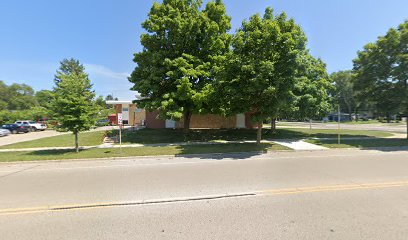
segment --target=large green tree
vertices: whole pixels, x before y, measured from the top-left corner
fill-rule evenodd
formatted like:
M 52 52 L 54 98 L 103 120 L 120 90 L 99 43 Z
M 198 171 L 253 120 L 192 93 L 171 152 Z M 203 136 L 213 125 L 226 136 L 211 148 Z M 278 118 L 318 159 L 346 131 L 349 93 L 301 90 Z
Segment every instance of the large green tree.
M 300 63 L 299 56 L 304 53 L 307 39 L 299 25 L 297 25 L 293 19 L 287 19 L 285 12 L 274 17 L 272 8 L 267 8 L 263 17 L 258 14 L 251 16 L 249 21 L 244 21 L 236 33 L 233 39 L 233 52 L 229 54 L 224 68 L 217 69 L 220 74 L 219 78 L 220 83 L 217 89 L 222 97 L 225 111 L 228 114 L 248 112 L 252 113 L 252 121 L 258 124 L 257 142 L 259 143 L 261 139 L 263 121 L 267 118 L 277 116 L 282 108 L 295 99 L 293 92 L 296 84 L 297 74 Z
M 300 57 L 299 66 L 297 73 L 297 77 L 293 93 L 295 96 L 294 100 L 288 103 L 282 110 L 282 114 L 283 116 L 306 120 L 323 117 L 329 113 L 331 109 L 331 103 L 330 92 L 333 88 L 329 77 L 326 71 L 326 64 L 320 59 L 316 59 L 306 52 Z
M 94 91 L 92 89 L 92 85 L 86 73 L 84 72 L 70 72 L 66 73 L 59 70 L 55 78 L 58 79 L 54 88 L 54 95 L 52 107 L 56 118 L 61 125 L 62 129 L 73 132 L 75 139 L 75 149 L 79 153 L 78 134 L 79 132 L 89 130 L 95 123 L 95 116 L 97 113 L 97 108 L 94 101 L 95 95 Z
M 214 80 L 214 68 L 217 63 L 217 59 L 229 50 L 231 37 L 227 32 L 231 29 L 230 18 L 226 13 L 225 7 L 221 0 L 209 1 L 203 9 L 201 0 L 163 0 L 163 3 L 154 3 L 149 13 L 148 18 L 142 25 L 147 32 L 141 35 L 141 42 L 144 51 L 135 54 L 134 62 L 138 64 L 128 80 L 135 84 L 132 89 L 138 91 L 143 99 L 138 102 L 140 106 L 150 110 L 158 110 L 161 118 L 178 120 L 183 119 L 185 131 L 188 131 L 192 113 L 202 113 L 211 111 L 212 107 L 207 100 L 207 95 Z
M 391 28 L 385 36 L 380 36 L 376 42 L 367 44 L 362 51 L 358 51 L 358 57 L 354 60 L 355 86 L 367 98 L 374 102 L 378 111 L 388 116 L 399 113 L 403 113 L 408 118 L 408 21 L 406 21 L 396 28 Z M 408 129 L 408 120 L 407 122 L 407 131 Z

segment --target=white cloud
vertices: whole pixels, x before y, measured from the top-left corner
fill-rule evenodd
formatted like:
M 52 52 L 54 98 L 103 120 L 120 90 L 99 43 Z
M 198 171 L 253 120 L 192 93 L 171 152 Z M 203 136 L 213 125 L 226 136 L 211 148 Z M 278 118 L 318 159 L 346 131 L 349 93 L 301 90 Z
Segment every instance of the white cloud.
M 129 89 L 134 85 L 128 81 L 129 73 L 123 72 L 116 72 L 106 66 L 94 64 L 84 64 L 85 70 L 89 75 L 97 94 L 107 96 L 105 95 L 111 94 L 121 100 L 132 100 L 136 99 L 135 95 L 138 93 Z
M 120 80 L 126 80 L 127 82 L 127 78 L 131 75 L 129 73 L 123 72 L 116 72 L 107 67 L 101 65 L 93 64 L 84 64 L 85 70 L 85 71 L 91 75 L 94 75 L 106 78 L 108 78 Z

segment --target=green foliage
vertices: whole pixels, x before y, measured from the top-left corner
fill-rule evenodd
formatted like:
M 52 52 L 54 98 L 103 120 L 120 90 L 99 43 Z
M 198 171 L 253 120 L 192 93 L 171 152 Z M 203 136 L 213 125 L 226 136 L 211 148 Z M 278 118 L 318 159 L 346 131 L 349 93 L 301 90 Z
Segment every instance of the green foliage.
M 39 106 L 43 107 L 47 109 L 50 109 L 51 105 L 52 100 L 53 102 L 53 96 L 54 98 L 53 92 L 49 90 L 42 90 L 37 92 L 36 91 L 35 96 Z
M 249 21 L 243 21 L 241 28 L 237 32 L 232 41 L 233 51 L 226 56 L 225 62 L 225 66 L 217 69 L 219 74 L 219 85 L 215 94 L 216 98 L 222 99 L 223 106 L 223 110 L 227 115 L 236 113 L 251 112 L 253 121 L 260 124 L 268 117 L 274 117 L 278 116 L 281 109 L 287 107 L 289 103 L 295 101 L 296 97 L 293 92 L 296 86 L 298 77 L 297 73 L 301 63 L 301 58 L 306 50 L 306 37 L 301 28 L 295 23 L 293 19 L 287 19 L 285 12 L 274 16 L 271 8 L 267 8 L 263 17 L 258 14 L 251 16 Z M 260 138 L 261 131 L 258 131 L 258 142 Z
M 370 100 L 374 103 L 379 114 L 384 115 L 388 117 L 393 114 L 404 113 L 408 117 L 408 54 L 407 50 L 408 42 L 408 21 L 406 21 L 397 28 L 391 28 L 385 36 L 380 36 L 375 43 L 370 43 L 365 46 L 363 50 L 358 52 L 358 56 L 354 61 L 354 67 L 353 71 L 355 75 L 354 86 L 361 94 L 360 96 Z
M 193 113 L 210 112 L 212 107 L 206 103 L 207 94 L 214 80 L 214 68 L 217 63 L 217 59 L 229 50 L 231 36 L 227 32 L 231 29 L 230 18 L 226 13 L 225 5 L 220 0 L 207 2 L 205 8 L 201 9 L 202 0 L 164 0 L 163 3 L 154 3 L 149 13 L 149 17 L 142 25 L 147 32 L 141 35 L 141 42 L 144 47 L 143 51 L 135 54 L 134 62 L 138 64 L 128 80 L 135 84 L 133 90 L 138 91 L 143 99 L 138 102 L 141 107 L 152 110 L 159 110 L 161 118 L 178 120 Z M 185 121 L 185 128 L 188 128 L 189 121 Z
M 280 108 L 284 106 L 295 97 L 292 92 L 296 83 L 296 73 L 299 66 L 299 60 L 298 56 L 305 51 L 306 37 L 301 29 L 291 18 L 289 21 L 284 13 L 274 17 L 272 13 L 272 9 L 268 8 L 263 18 L 258 14 L 251 17 L 248 21 L 244 21 L 241 28 L 237 32 L 233 40 L 233 54 L 231 54 L 227 65 L 222 77 L 222 86 L 225 91 L 224 96 L 228 96 L 227 101 L 230 105 L 228 111 L 233 113 L 242 112 L 252 112 L 255 122 L 261 123 L 266 118 L 270 116 L 276 116 Z
M 61 81 L 60 76 L 64 75 L 68 75 L 73 74 L 79 75 L 85 71 L 85 69 L 83 65 L 77 60 L 73 58 L 69 59 L 64 59 L 60 62 L 60 66 L 54 78 L 55 83 L 59 83 L 57 82 Z
M 76 73 L 78 72 L 65 73 L 61 69 L 60 74 L 55 77 L 58 79 L 54 88 L 54 101 L 52 107 L 56 117 L 59 122 L 62 129 L 70 131 L 74 133 L 76 137 L 76 148 L 78 152 L 78 146 L 77 135 L 79 132 L 89 130 L 95 123 L 95 117 L 98 110 L 94 101 L 95 94 L 92 89 L 92 85 L 88 77 L 88 75 L 83 72 Z
M 6 110 L 4 109 L 13 110 L 22 110 L 31 108 L 33 106 L 37 106 L 38 104 L 34 94 L 34 90 L 29 86 L 25 84 L 19 84 L 15 83 L 9 86 L 8 86 L 2 81 L 0 81 L 0 110 Z
M 310 119 L 323 117 L 329 113 L 331 109 L 330 98 L 329 92 L 333 89 L 326 70 L 326 66 L 321 59 L 315 59 L 308 54 L 304 54 L 301 60 L 295 87 L 293 91 L 295 98 L 293 102 L 289 102 L 281 111 L 283 115 L 293 117 L 299 119 Z

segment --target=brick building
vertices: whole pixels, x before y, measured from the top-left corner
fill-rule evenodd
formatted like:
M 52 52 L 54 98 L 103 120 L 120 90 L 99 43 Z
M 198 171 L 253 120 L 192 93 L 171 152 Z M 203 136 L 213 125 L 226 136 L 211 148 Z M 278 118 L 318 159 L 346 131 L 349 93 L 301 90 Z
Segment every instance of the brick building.
M 116 120 L 118 113 L 122 113 L 123 121 L 123 125 L 140 126 L 144 125 L 148 128 L 183 128 L 183 120 L 178 121 L 159 119 L 158 116 L 158 111 L 147 111 L 136 107 L 138 106 L 130 101 L 106 101 L 106 104 L 113 105 L 116 111 Z M 213 114 L 192 114 L 190 122 L 190 128 L 253 128 L 250 114 L 239 114 L 229 117 L 225 117 Z M 116 121 L 113 122 L 115 125 Z

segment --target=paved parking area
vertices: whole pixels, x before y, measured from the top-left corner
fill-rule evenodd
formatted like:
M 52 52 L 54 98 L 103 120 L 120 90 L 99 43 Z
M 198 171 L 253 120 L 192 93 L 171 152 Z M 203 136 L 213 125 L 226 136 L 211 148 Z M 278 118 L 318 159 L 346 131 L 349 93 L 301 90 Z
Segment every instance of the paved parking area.
M 64 134 L 68 133 L 64 133 L 58 132 L 54 130 L 44 130 L 46 131 L 42 131 L 27 133 L 12 134 L 4 137 L 0 137 L 0 146 L 21 142 L 34 140 L 42 138 L 55 136 Z
M 26 133 L 13 134 L 4 137 L 0 137 L 0 146 L 2 146 L 16 143 L 34 140 L 49 137 L 66 134 L 70 134 L 70 132 L 58 132 L 54 130 L 47 130 L 43 131 L 34 132 Z M 111 126 L 107 126 L 105 127 L 100 127 L 90 130 L 91 131 L 95 131 L 110 130 L 115 128 Z

